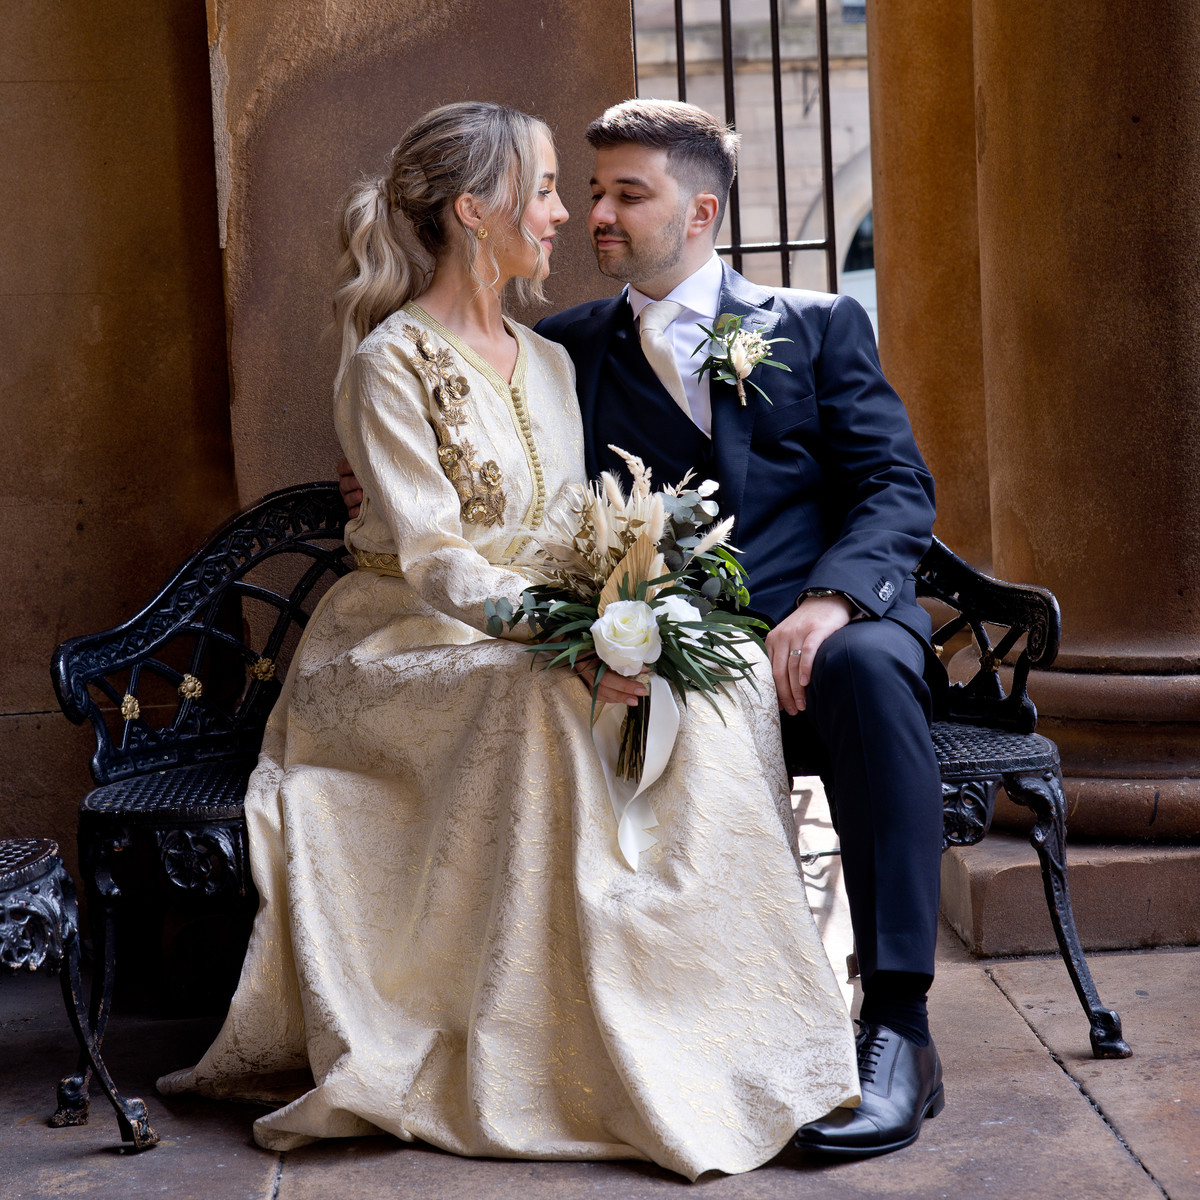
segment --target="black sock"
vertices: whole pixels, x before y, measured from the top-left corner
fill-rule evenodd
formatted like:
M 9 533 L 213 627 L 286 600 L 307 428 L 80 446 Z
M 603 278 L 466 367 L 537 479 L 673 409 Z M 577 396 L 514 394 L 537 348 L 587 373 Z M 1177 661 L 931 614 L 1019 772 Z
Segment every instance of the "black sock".
M 881 1025 L 907 1038 L 919 1046 L 927 1046 L 930 1041 L 927 1011 L 926 993 L 932 981 L 930 976 L 917 973 L 886 971 L 876 971 L 869 981 L 864 982 L 864 995 L 859 1018 L 863 1023 Z

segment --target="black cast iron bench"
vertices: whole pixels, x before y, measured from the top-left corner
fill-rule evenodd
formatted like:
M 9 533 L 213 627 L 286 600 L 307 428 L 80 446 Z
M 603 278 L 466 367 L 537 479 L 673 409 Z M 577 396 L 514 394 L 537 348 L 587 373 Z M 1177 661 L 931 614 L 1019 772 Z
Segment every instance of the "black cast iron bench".
M 1059 753 L 1053 741 L 1035 733 L 1038 712 L 1026 689 L 1031 668 L 1049 668 L 1058 653 L 1062 618 L 1054 595 L 1044 588 L 1003 582 L 981 574 L 935 538 L 915 573 L 918 595 L 940 602 L 955 613 L 932 634 L 937 652 L 967 634 L 979 666 L 969 681 L 949 686 L 947 720 L 934 722 L 932 732 L 942 780 L 944 814 L 943 847 L 976 845 L 990 830 L 996 794 L 1002 786 L 1011 800 L 1032 810 L 1035 821 L 1029 837 L 1040 861 L 1049 912 L 1062 957 L 1089 1022 L 1093 1055 L 1098 1058 L 1129 1057 L 1119 1015 L 1101 1003 L 1079 941 L 1068 889 L 1066 866 L 1066 804 Z M 1007 692 L 1000 672 L 1018 647 Z
M 335 483 L 316 483 L 276 491 L 231 519 L 184 565 L 139 614 L 115 629 L 66 641 L 55 651 L 51 672 L 61 709 L 74 723 L 92 722 L 97 745 L 89 766 L 97 787 L 82 799 L 78 831 L 80 862 L 89 908 L 94 960 L 90 1021 L 98 1051 L 109 1019 L 116 968 L 115 924 L 124 891 L 138 886 L 151 863 L 162 902 L 179 930 L 198 912 L 222 908 L 225 940 L 240 963 L 256 898 L 248 867 L 243 801 L 268 716 L 278 697 L 292 651 L 327 585 L 353 568 L 343 542 L 346 513 Z M 79 1124 L 86 1119 L 92 1061 L 82 1053 L 76 1073 L 60 1082 L 58 1120 Z M 150 933 L 164 915 L 160 909 L 124 914 L 131 925 Z
M 132 862 L 152 863 L 168 896 L 193 907 L 254 898 L 248 867 L 243 802 L 246 786 L 294 644 L 325 585 L 352 568 L 342 540 L 345 511 L 334 483 L 320 483 L 277 491 L 226 523 L 137 616 L 116 629 L 67 641 L 54 654 L 53 677 L 63 713 L 76 723 L 91 720 L 98 739 L 90 769 L 98 786 L 82 801 L 79 828 L 80 855 L 96 948 L 91 1024 L 98 1049 L 108 1019 L 115 971 L 114 920 Z M 1075 930 L 1065 871 L 1065 810 L 1057 748 L 1034 731 L 1037 713 L 1025 690 L 1030 667 L 1052 663 L 1061 631 L 1057 602 L 1045 589 L 999 582 L 982 575 L 935 540 L 916 572 L 918 592 L 948 605 L 958 614 L 934 636 L 939 642 L 969 631 L 979 648 L 980 670 L 968 684 L 950 686 L 950 718 L 933 726 L 945 801 L 945 845 L 971 845 L 987 835 L 998 788 L 1035 811 L 1033 843 L 1040 857 L 1050 911 L 1064 961 L 1090 1022 L 1096 1057 L 1127 1056 L 1118 1015 L 1100 1003 Z M 85 1112 L 90 1062 L 81 1055 L 78 1072 L 60 1085 L 60 1112 Z M 1000 664 L 1024 638 L 1008 693 L 1001 684 Z M 1006 630 L 993 645 L 988 629 Z

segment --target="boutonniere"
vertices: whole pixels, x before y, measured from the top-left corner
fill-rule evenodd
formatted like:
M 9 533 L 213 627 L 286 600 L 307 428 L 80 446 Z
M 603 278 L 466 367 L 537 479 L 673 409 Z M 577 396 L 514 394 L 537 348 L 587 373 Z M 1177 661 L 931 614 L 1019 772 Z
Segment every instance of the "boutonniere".
M 756 366 L 763 365 L 790 371 L 787 365 L 770 357 L 772 344 L 791 341 L 786 338 L 765 339 L 758 331 L 741 329 L 743 316 L 726 313 L 719 316 L 711 329 L 699 326 L 707 336 L 691 354 L 698 354 L 706 345 L 710 348 L 707 357 L 693 373 L 698 377 L 709 371 L 712 379 L 734 384 L 742 407 L 746 405 L 745 384 L 751 386 L 770 404 L 770 399 L 760 386 L 748 379 Z

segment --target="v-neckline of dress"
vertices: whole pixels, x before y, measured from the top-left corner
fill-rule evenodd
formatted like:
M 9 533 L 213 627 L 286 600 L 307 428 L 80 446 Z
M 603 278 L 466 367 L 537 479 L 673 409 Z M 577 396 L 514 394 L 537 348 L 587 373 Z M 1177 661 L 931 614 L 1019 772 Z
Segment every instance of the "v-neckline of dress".
M 404 307 L 404 311 L 425 324 L 489 382 L 508 411 L 525 457 L 533 486 L 533 497 L 522 526 L 532 529 L 540 527 L 545 513 L 546 497 L 544 470 L 534 437 L 532 421 L 526 395 L 526 381 L 528 360 L 526 343 L 512 322 L 503 316 L 505 326 L 518 342 L 518 355 L 511 382 L 505 381 L 502 375 L 459 336 L 432 317 L 419 305 L 410 300 Z M 514 555 L 525 538 L 519 537 L 509 545 L 507 554 Z
M 527 359 L 525 343 L 516 329 L 506 316 L 502 316 L 505 327 L 518 344 L 518 352 L 511 382 L 505 380 L 502 374 L 489 362 L 468 345 L 462 337 L 439 322 L 414 301 L 410 301 L 404 308 L 426 324 L 445 340 L 476 370 L 485 377 L 502 396 L 510 396 L 512 392 L 522 390 L 526 373 Z

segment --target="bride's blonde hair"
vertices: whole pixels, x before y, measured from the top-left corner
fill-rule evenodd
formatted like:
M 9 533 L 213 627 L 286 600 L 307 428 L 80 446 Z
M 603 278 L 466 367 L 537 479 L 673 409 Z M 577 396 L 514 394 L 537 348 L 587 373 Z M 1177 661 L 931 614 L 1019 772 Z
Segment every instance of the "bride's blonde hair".
M 341 347 L 337 387 L 357 347 L 370 330 L 428 287 L 436 263 L 449 245 L 450 222 L 458 220 L 453 201 L 463 194 L 475 197 L 485 222 L 498 220 L 514 228 L 537 256 L 532 276 L 514 281 L 518 299 L 524 303 L 545 301 L 541 283 L 545 254 L 541 243 L 523 225 L 520 218 L 542 182 L 537 135 L 552 136 L 543 121 L 517 110 L 486 102 L 460 102 L 438 107 L 414 122 L 390 154 L 388 174 L 356 183 L 344 198 L 340 234 L 341 256 L 337 266 L 332 301 L 335 327 Z M 469 234 L 459 239 L 468 272 L 480 288 L 494 286 L 500 273 L 486 243 Z

